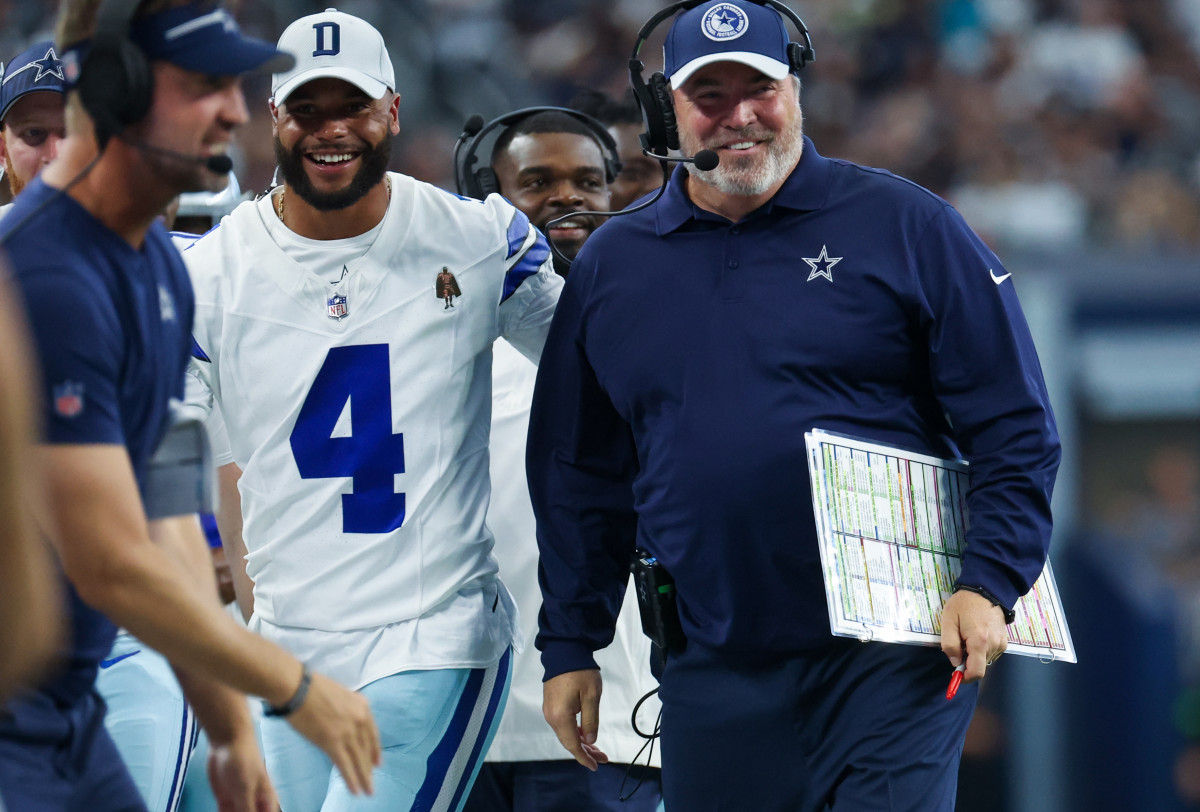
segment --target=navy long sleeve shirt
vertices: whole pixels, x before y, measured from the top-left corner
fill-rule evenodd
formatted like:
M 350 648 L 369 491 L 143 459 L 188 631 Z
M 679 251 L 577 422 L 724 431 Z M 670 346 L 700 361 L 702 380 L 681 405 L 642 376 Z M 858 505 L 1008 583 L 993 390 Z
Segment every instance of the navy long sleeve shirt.
M 770 659 L 826 645 L 830 639 L 803 435 L 815 427 L 970 462 L 968 546 L 960 581 L 987 589 L 1010 607 L 1035 581 L 1044 564 L 1051 531 L 1050 498 L 1060 456 L 1058 437 L 1039 362 L 1011 278 L 998 259 L 943 199 L 890 173 L 820 156 L 806 137 L 801 161 L 772 200 L 736 224 L 691 204 L 678 170 L 660 202 L 645 210 L 610 220 L 589 239 L 572 267 L 541 361 L 532 411 L 527 456 L 530 490 L 538 524 L 543 602 L 538 639 L 547 676 L 594 666 L 592 652 L 609 644 L 634 548 L 657 555 L 676 580 L 681 618 L 688 639 L 744 659 Z

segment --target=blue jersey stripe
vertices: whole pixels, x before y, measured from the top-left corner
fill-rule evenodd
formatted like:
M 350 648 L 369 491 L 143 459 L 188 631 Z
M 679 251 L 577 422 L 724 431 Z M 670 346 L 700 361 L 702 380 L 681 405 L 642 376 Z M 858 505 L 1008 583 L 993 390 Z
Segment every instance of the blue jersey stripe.
M 482 724 L 463 773 L 449 806 L 451 810 L 458 809 L 460 801 L 475 777 L 483 759 L 485 745 L 489 744 L 493 736 L 502 701 L 507 693 L 511 674 L 509 664 L 512 654 L 511 645 L 505 652 L 498 665 L 496 677 Z
M 431 809 L 441 791 L 442 783 L 458 750 L 468 725 L 481 690 L 485 669 L 472 669 L 469 675 L 453 717 L 447 730 L 442 739 L 427 760 L 425 778 L 414 799 L 411 809 Z
M 198 360 L 211 363 L 211 359 L 210 358 L 201 347 L 193 335 L 192 340 L 191 355 Z
M 529 230 L 530 222 L 527 216 L 519 210 L 514 209 L 514 216 L 508 227 L 507 233 L 508 249 L 507 258 L 511 258 L 518 252 L 525 241 Z
M 506 274 L 501 299 L 501 304 L 512 296 L 523 281 L 530 276 L 536 273 L 550 255 L 550 248 L 544 236 L 538 231 L 537 241 Z
M 183 708 L 180 740 L 176 763 L 166 807 L 166 812 L 176 812 L 180 801 L 191 754 L 194 747 L 195 737 L 194 719 L 192 710 L 185 700 Z

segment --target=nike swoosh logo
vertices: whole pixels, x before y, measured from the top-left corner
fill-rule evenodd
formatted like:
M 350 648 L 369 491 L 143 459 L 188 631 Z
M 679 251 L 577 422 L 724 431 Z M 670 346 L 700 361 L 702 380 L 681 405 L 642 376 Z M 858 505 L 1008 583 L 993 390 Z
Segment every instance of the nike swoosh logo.
M 121 661 L 140 653 L 140 649 L 135 651 L 116 657 L 110 659 L 102 660 L 98 666 L 102 669 L 106 669 Z
M 989 268 L 989 273 L 993 282 L 997 285 L 999 285 L 1009 278 L 1011 276 L 1011 272 L 1005 274 L 1001 276 L 997 276 L 994 272 L 994 270 Z

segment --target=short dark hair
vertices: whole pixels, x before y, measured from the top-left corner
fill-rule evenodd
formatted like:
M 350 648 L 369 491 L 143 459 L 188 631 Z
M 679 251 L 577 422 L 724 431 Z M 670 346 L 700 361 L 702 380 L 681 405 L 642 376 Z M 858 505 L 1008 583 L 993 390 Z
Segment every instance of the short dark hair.
M 517 136 L 537 134 L 562 133 L 580 135 L 588 138 L 599 146 L 602 156 L 608 157 L 607 147 L 599 140 L 596 133 L 577 118 L 565 112 L 552 110 L 533 113 L 524 117 L 504 129 L 497 139 L 492 151 L 492 163 L 509 148 L 510 144 Z
M 598 90 L 587 88 L 583 88 L 574 96 L 568 106 L 595 118 L 607 127 L 629 124 L 639 125 L 643 124 L 643 118 L 631 89 L 618 98 Z

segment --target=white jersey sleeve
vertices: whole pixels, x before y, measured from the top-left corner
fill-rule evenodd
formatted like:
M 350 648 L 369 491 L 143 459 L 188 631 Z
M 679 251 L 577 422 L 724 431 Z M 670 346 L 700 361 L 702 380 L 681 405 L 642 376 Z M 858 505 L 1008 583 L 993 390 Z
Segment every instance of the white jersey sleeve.
M 509 246 L 509 252 L 501 309 L 501 335 L 514 347 L 536 364 L 540 359 L 541 353 L 562 285 L 562 280 L 554 273 L 552 252 L 545 236 L 534 227 L 526 215 L 513 207 L 499 195 L 491 195 L 486 204 L 507 208 L 509 219 L 506 236 Z

